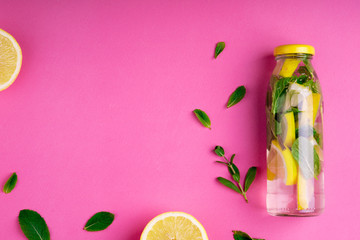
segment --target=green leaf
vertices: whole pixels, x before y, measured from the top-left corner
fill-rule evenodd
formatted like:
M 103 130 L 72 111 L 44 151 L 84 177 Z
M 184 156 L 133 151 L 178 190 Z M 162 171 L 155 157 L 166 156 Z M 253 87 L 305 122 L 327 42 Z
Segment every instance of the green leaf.
M 215 60 L 219 54 L 223 51 L 225 47 L 225 43 L 223 42 L 218 42 L 215 49 L 215 56 L 214 54 Z
M 100 231 L 105 229 L 110 225 L 111 225 L 114 220 L 114 214 L 113 214 L 109 212 L 99 212 L 95 214 L 87 221 L 87 222 L 84 228 L 84 230 L 93 232 L 96 231 Z
M 292 82 L 297 78 L 293 77 L 289 77 L 285 78 L 278 78 L 274 85 L 272 100 L 272 111 L 270 111 L 274 114 L 280 111 L 280 110 L 284 103 L 286 99 L 286 90 L 288 87 L 290 82 Z
M 211 122 L 207 114 L 203 111 L 199 109 L 196 109 L 193 111 L 196 116 L 198 119 L 203 125 L 204 126 L 210 129 L 211 129 Z
M 50 240 L 50 235 L 49 230 L 45 221 L 38 213 L 32 210 L 25 209 L 20 211 L 18 218 L 20 226 L 27 239 L 32 240 Z
M 224 178 L 220 177 L 217 178 L 217 179 L 220 183 L 229 188 L 239 193 L 241 193 L 240 189 L 232 182 Z
M 17 182 L 17 174 L 15 173 L 13 173 L 10 177 L 5 184 L 3 188 L 3 192 L 6 194 L 10 193 L 15 187 Z
M 238 183 L 240 180 L 240 174 L 239 170 L 235 164 L 231 163 L 229 163 L 228 168 L 229 173 L 231 174 L 233 179 Z
M 215 161 L 215 162 L 223 164 L 228 165 L 228 163 L 220 161 Z
M 234 240 L 253 240 L 247 233 L 240 231 L 233 231 L 233 234 Z
M 245 178 L 245 182 L 244 191 L 247 192 L 250 186 L 254 180 L 256 176 L 257 168 L 255 167 L 250 167 L 248 171 Z
M 233 234 L 234 240 L 264 240 L 266 239 L 251 238 L 247 233 L 240 231 L 233 231 Z
M 218 156 L 223 157 L 224 155 L 224 149 L 220 146 L 216 146 L 214 150 L 214 151 Z
M 233 162 L 235 156 L 235 154 L 233 154 L 230 159 L 230 163 L 234 163 Z
M 292 146 L 292 150 L 291 151 L 294 158 L 297 161 L 302 174 L 306 179 L 313 177 L 317 178 L 321 170 L 320 162 L 319 157 L 312 143 L 305 137 L 300 136 L 300 137 L 295 140 Z
M 229 108 L 240 102 L 244 97 L 246 93 L 246 88 L 243 86 L 241 86 L 237 88 L 230 96 L 227 104 L 227 108 Z
M 302 84 L 303 84 L 308 80 L 308 76 L 304 75 L 300 75 L 300 76 L 296 78 L 295 83 Z

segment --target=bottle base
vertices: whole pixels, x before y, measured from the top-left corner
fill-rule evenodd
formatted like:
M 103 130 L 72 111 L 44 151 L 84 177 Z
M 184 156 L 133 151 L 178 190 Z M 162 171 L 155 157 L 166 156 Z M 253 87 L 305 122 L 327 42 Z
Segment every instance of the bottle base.
M 293 210 L 287 209 L 268 209 L 267 211 L 269 215 L 274 216 L 279 216 L 298 217 L 312 217 L 321 215 L 324 209 L 320 209 L 316 208 L 318 209 L 297 210 L 291 209 Z

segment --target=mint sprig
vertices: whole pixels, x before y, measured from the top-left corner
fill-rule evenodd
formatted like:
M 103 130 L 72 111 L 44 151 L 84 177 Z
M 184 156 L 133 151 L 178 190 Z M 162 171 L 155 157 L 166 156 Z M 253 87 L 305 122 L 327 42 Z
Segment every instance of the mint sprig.
M 224 149 L 220 146 L 216 146 L 214 150 L 214 151 L 218 156 L 223 158 L 226 161 L 215 161 L 218 163 L 226 165 L 230 174 L 232 177 L 232 181 L 224 178 L 222 177 L 218 177 L 217 179 L 220 183 L 229 188 L 241 194 L 244 198 L 248 204 L 248 200 L 246 194 L 250 186 L 254 180 L 256 175 L 257 169 L 257 167 L 251 167 L 248 171 L 245 178 L 245 182 L 243 186 L 240 182 L 240 172 L 238 168 L 234 163 L 233 161 L 234 161 L 235 154 L 232 155 L 230 159 L 226 158 Z

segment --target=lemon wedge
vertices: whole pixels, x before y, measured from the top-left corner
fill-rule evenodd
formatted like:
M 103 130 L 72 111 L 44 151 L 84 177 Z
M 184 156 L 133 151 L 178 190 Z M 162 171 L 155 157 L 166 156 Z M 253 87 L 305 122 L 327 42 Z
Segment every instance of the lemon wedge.
M 15 80 L 19 74 L 22 62 L 22 53 L 19 45 L 13 37 L 8 33 L 1 29 L 0 30 L 0 91 L 1 91 L 9 87 Z
M 293 185 L 297 183 L 298 168 L 296 160 L 293 157 L 291 152 L 289 148 L 285 146 L 285 149 L 281 149 L 280 145 L 277 140 L 273 140 L 271 146 L 267 159 L 267 164 L 268 180 L 273 180 L 278 178 L 283 179 L 286 185 Z
M 142 234 L 140 240 L 199 240 L 208 240 L 208 237 L 204 228 L 199 221 L 198 221 L 192 216 L 186 213 L 180 212 L 168 212 L 159 215 L 150 221 L 144 229 Z
M 295 124 L 294 113 L 292 112 L 288 112 L 284 114 L 281 120 L 282 139 L 282 141 L 286 147 L 291 147 L 293 143 L 295 140 Z
M 285 77 L 291 77 L 295 71 L 301 61 L 302 60 L 296 59 L 286 58 L 282 66 L 282 68 L 279 74 L 280 76 Z

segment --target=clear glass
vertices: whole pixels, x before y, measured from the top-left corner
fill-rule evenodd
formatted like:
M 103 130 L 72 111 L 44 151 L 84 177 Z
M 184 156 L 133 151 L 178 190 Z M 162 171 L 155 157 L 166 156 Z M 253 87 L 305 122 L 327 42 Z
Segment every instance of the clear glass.
M 292 54 L 290 55 L 280 55 L 275 58 L 277 62 L 268 88 L 266 105 L 267 121 L 267 210 L 270 215 L 279 216 L 317 216 L 324 210 L 324 171 L 323 148 L 323 99 L 318 78 L 311 62 L 313 56 L 305 54 Z

